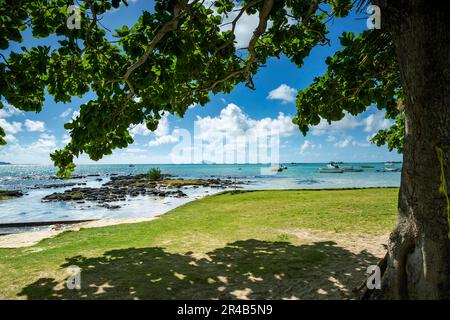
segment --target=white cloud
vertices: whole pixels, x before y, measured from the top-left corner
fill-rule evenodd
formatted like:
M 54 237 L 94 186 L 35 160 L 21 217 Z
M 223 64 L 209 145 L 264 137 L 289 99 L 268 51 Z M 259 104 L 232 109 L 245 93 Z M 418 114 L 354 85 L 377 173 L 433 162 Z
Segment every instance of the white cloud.
M 392 124 L 392 120 L 386 119 L 385 117 L 385 113 L 380 111 L 370 115 L 365 119 L 364 120 L 365 127 L 364 131 L 367 132 L 376 132 L 382 129 L 386 129 L 390 127 Z
M 57 142 L 55 136 L 46 134 L 40 134 L 39 139 L 28 146 L 28 149 L 35 152 L 40 153 L 48 154 L 56 149 L 57 149 Z
M 7 118 L 16 115 L 22 115 L 24 112 L 16 108 L 10 104 L 5 102 L 3 102 L 3 106 L 4 105 L 2 109 L 0 109 L 0 118 Z
M 254 31 L 258 24 L 259 19 L 257 14 L 249 15 L 246 13 L 244 13 L 236 24 L 235 33 L 236 48 L 243 48 L 247 47 L 250 40 Z M 231 30 L 232 26 L 230 22 L 234 20 L 238 14 L 237 10 L 232 12 L 228 14 L 228 17 L 225 17 L 223 21 L 223 25 L 221 28 L 222 31 L 226 31 Z M 268 22 L 268 28 L 272 25 L 271 21 Z
M 168 115 L 163 115 L 159 121 L 157 129 L 153 132 L 148 129 L 145 124 L 139 124 L 130 129 L 130 134 L 133 136 L 139 135 L 142 136 L 147 136 L 152 135 L 153 139 L 147 144 L 150 146 L 158 146 L 163 144 L 174 143 L 179 139 L 172 134 L 170 134 L 170 128 L 168 119 Z
M 178 138 L 174 136 L 170 135 L 166 135 L 157 137 L 153 141 L 152 139 L 149 143 L 149 146 L 158 146 L 164 144 L 172 143 L 176 143 L 178 140 Z
M 292 88 L 285 84 L 281 84 L 280 86 L 273 90 L 269 92 L 269 94 L 266 99 L 273 100 L 280 100 L 284 103 L 286 103 L 295 102 L 296 98 L 297 90 L 293 88 Z
M 45 131 L 45 123 L 41 121 L 35 121 L 27 119 L 26 119 L 24 124 L 28 132 L 41 132 Z
M 311 127 L 311 133 L 316 136 L 324 135 L 330 133 L 340 133 L 346 130 L 354 129 L 362 125 L 361 121 L 355 116 L 350 115 L 349 113 L 345 113 L 344 118 L 339 121 L 334 121 L 329 124 L 326 120 L 322 119 L 318 125 Z
M 209 116 L 202 118 L 198 116 L 195 123 L 197 136 L 204 140 L 214 140 L 218 137 L 224 137 L 224 133 L 228 137 L 236 137 L 253 135 L 259 137 L 270 135 L 289 136 L 295 132 L 295 127 L 292 122 L 292 118 L 281 113 L 280 112 L 278 118 L 264 118 L 259 120 L 255 120 L 248 117 L 237 105 L 230 103 L 221 112 L 219 116 L 213 118 Z
M 130 129 L 130 134 L 133 136 L 139 135 L 144 136 L 150 135 L 152 132 L 148 129 L 147 128 L 145 124 L 138 124 Z
M 68 135 L 67 133 L 63 135 L 61 142 L 65 145 L 67 145 L 71 140 L 71 136 L 70 138 L 69 133 Z
M 375 133 L 373 133 L 366 136 L 366 141 L 370 143 L 372 138 L 377 134 Z
M 235 36 L 236 48 L 246 48 L 253 34 L 253 33 L 259 22 L 258 14 L 247 15 L 249 14 L 244 13 L 237 22 L 235 30 Z M 241 7 L 241 3 L 235 2 L 236 5 L 234 10 L 229 13 L 228 12 L 228 16 L 223 16 L 221 28 L 220 27 L 221 31 L 226 31 L 231 30 L 232 26 L 231 23 L 237 16 Z M 216 9 L 213 5 L 213 0 L 207 0 L 203 3 L 205 7 L 210 8 L 214 10 L 216 15 L 218 14 Z M 270 28 L 272 26 L 273 22 L 269 20 L 267 24 L 267 28 Z
M 292 118 L 281 113 L 275 118 L 265 118 L 257 120 L 249 117 L 235 104 L 231 103 L 223 108 L 218 117 L 203 117 L 197 116 L 194 126 L 195 135 L 194 140 L 202 142 L 202 150 L 194 150 L 194 154 L 200 152 L 203 159 L 199 159 L 196 155 L 196 161 L 203 160 L 210 160 L 216 162 L 247 162 L 266 161 L 269 150 L 272 156 L 277 151 L 272 148 L 271 142 L 276 144 L 277 138 L 287 137 L 293 135 L 296 131 L 296 127 L 292 122 Z M 196 143 L 195 148 L 199 147 Z
M 379 130 L 388 128 L 392 125 L 393 121 L 389 119 L 385 119 L 385 111 L 377 111 L 364 118 L 353 116 L 346 112 L 344 118 L 339 121 L 334 121 L 329 124 L 326 120 L 322 119 L 318 125 L 311 127 L 311 133 L 316 136 L 328 134 L 330 135 L 328 138 L 334 134 L 341 134 L 348 130 L 352 130 L 357 128 L 364 127 L 365 132 L 373 133 Z M 329 143 L 335 140 L 327 140 Z
M 15 143 L 17 142 L 17 138 L 14 135 L 10 134 L 6 134 L 6 137 L 5 135 L 4 140 L 8 143 Z
M 10 122 L 2 118 L 12 117 L 11 116 L 19 114 L 22 114 L 23 112 L 6 103 L 4 103 L 4 108 L 0 110 L 0 127 L 5 131 L 6 135 L 3 139 L 8 143 L 15 143 L 17 140 L 15 136 L 14 135 L 19 132 L 22 131 L 22 123 L 20 122 L 12 121 Z
M 149 146 L 157 146 L 163 144 L 174 143 L 178 141 L 178 138 L 172 134 L 170 134 L 170 129 L 169 124 L 168 117 L 169 116 L 165 115 L 159 120 L 159 123 L 157 129 L 153 132 L 155 137 L 155 139 L 154 139 L 149 142 Z
M 68 109 L 64 111 L 64 112 L 59 115 L 60 118 L 65 118 L 69 116 L 73 111 L 73 109 L 72 108 L 68 108 Z
M 309 150 L 314 149 L 315 147 L 315 146 L 311 141 L 307 140 L 306 139 L 300 148 L 300 153 L 302 154 L 308 151 Z
M 362 143 L 357 141 L 351 136 L 347 136 L 334 144 L 334 146 L 338 147 L 339 148 L 346 148 L 350 146 L 367 147 L 371 145 L 368 143 Z
M 41 164 L 45 163 L 47 164 L 52 163 L 50 159 L 49 154 L 58 148 L 57 142 L 55 136 L 43 133 L 39 135 L 39 138 L 35 141 L 27 145 L 23 145 L 16 143 L 8 145 L 3 148 L 0 148 L 0 156 L 4 161 L 8 161 L 14 163 L 39 163 Z
M 329 135 L 326 140 L 328 142 L 334 142 L 336 139 L 336 137 L 332 135 Z
M 127 153 L 137 154 L 141 153 L 145 153 L 147 150 L 140 148 L 132 147 L 128 147 L 126 150 Z
M 344 148 L 348 147 L 351 143 L 353 141 L 351 137 L 347 137 L 343 139 L 334 144 L 335 146 L 340 148 Z
M 75 110 L 72 115 L 72 120 L 75 120 L 80 114 L 81 113 L 77 110 Z
M 0 119 L 0 127 L 2 127 L 6 133 L 13 134 L 15 134 L 21 131 L 22 131 L 22 123 L 13 121 L 14 122 L 8 122 L 8 121 L 4 119 Z

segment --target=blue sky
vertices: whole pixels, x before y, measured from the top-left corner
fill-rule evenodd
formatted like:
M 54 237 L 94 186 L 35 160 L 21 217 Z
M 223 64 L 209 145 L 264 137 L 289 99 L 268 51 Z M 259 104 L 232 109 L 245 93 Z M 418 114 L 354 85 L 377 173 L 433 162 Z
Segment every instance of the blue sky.
M 100 163 L 174 163 L 174 150 L 183 139 L 183 132 L 190 132 L 192 141 L 194 137 L 194 126 L 202 130 L 200 134 L 207 138 L 209 147 L 217 146 L 217 136 L 218 128 L 226 128 L 236 136 L 244 136 L 251 132 L 259 134 L 264 131 L 275 130 L 280 137 L 279 152 L 280 162 L 325 162 L 333 160 L 350 162 L 400 160 L 401 156 L 395 152 L 390 152 L 384 147 L 376 147 L 368 142 L 368 138 L 381 128 L 387 127 L 390 122 L 384 118 L 384 112 L 371 107 L 364 113 L 356 117 L 347 116 L 342 120 L 331 125 L 324 123 L 311 129 L 307 136 L 303 137 L 297 128 L 290 121 L 292 116 L 296 113 L 295 100 L 296 91 L 307 87 L 315 77 L 323 74 L 326 69 L 325 58 L 339 48 L 338 36 L 344 31 L 362 32 L 366 27 L 366 20 L 353 15 L 343 19 L 336 19 L 329 24 L 331 45 L 317 47 L 305 61 L 304 65 L 300 70 L 286 58 L 269 60 L 266 66 L 254 78 L 256 90 L 251 90 L 240 84 L 232 93 L 212 96 L 211 101 L 204 107 L 194 106 L 188 110 L 183 119 L 170 115 L 164 118 L 156 132 L 152 133 L 139 126 L 131 129 L 136 142 L 127 149 L 119 150 L 101 160 Z M 43 110 L 40 114 L 19 112 L 9 105 L 0 110 L 0 125 L 7 133 L 8 146 L 0 147 L 0 161 L 7 161 L 15 163 L 27 163 L 50 164 L 49 152 L 62 147 L 67 140 L 67 133 L 62 125 L 75 116 L 80 105 L 92 98 L 91 94 L 87 94 L 81 99 L 75 97 L 71 103 L 55 103 L 51 96 L 47 97 Z M 132 26 L 143 10 L 152 10 L 153 6 L 150 1 L 133 0 L 128 7 L 123 7 L 105 15 L 102 24 L 113 30 L 125 24 Z M 250 37 L 257 20 L 257 16 L 245 16 L 237 28 L 238 44 L 245 44 Z M 33 39 L 28 31 L 25 31 L 25 43 L 12 45 L 10 50 L 19 51 L 22 45 L 30 46 L 43 43 L 54 45 L 55 39 Z M 76 163 L 95 163 L 83 155 Z M 8 55 L 9 51 L 1 53 Z M 189 162 L 192 158 L 183 160 Z

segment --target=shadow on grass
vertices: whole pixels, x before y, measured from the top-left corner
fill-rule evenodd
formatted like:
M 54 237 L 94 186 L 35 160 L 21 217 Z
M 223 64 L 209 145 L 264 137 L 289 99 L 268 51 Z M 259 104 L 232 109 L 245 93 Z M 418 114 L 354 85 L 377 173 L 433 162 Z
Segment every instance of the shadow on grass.
M 352 289 L 364 280 L 366 267 L 379 259 L 366 252 L 355 254 L 338 246 L 333 242 L 321 242 L 298 246 L 285 242 L 269 242 L 250 239 L 229 244 L 225 247 L 216 249 L 201 258 L 189 252 L 185 254 L 170 253 L 159 247 L 122 249 L 105 252 L 103 256 L 91 257 L 76 256 L 67 259 L 61 268 L 76 265 L 81 268 L 81 290 L 68 290 L 63 282 L 50 278 L 41 278 L 25 287 L 18 295 L 31 299 L 262 299 L 306 298 L 311 299 L 331 299 L 354 298 Z

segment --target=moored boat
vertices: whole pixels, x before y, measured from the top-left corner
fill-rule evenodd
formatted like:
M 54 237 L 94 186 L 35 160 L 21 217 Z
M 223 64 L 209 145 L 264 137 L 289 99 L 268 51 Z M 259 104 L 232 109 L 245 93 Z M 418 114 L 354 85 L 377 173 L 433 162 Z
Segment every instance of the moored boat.
M 352 167 L 354 166 L 350 166 L 348 167 L 342 167 L 341 169 L 345 172 L 361 172 L 364 170 L 357 168 Z
M 278 165 L 275 165 L 271 167 L 271 171 L 276 172 L 282 172 L 283 170 L 282 166 Z
M 322 173 L 342 173 L 345 171 L 339 168 L 319 168 L 319 172 Z

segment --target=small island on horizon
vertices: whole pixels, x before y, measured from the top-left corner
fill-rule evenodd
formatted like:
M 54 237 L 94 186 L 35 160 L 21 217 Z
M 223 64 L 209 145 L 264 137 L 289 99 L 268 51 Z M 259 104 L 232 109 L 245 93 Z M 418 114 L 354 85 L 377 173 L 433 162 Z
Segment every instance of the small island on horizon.
M 0 161 L 0 165 L 10 165 L 13 163 L 5 162 Z

